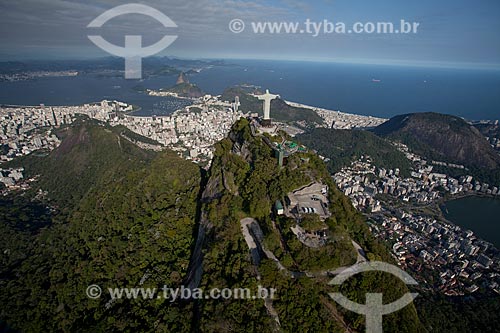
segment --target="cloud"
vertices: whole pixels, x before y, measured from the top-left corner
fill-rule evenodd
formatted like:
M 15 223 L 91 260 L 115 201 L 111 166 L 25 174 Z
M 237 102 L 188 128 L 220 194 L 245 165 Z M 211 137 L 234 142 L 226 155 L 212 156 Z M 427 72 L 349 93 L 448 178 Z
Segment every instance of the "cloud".
M 29 45 L 43 47 L 68 47 L 84 46 L 93 47 L 86 37 L 89 33 L 87 25 L 90 21 L 105 11 L 123 3 L 119 0 L 98 1 L 94 0 L 84 2 L 68 0 L 25 0 L 4 2 L 0 3 L 0 9 L 3 14 L 0 23 L 0 39 L 2 49 Z M 234 38 L 227 28 L 229 21 L 235 18 L 241 18 L 247 20 L 255 20 L 283 18 L 290 15 L 290 10 L 279 4 L 273 5 L 266 4 L 260 1 L 216 0 L 172 0 L 168 1 L 160 0 L 138 1 L 159 10 L 175 21 L 179 28 L 174 31 L 185 44 L 199 41 L 203 44 L 220 41 L 225 38 Z M 111 20 L 100 30 L 103 36 L 114 43 L 123 42 L 125 33 L 145 36 L 144 41 L 150 43 L 154 43 L 166 33 L 165 28 L 158 23 L 141 15 L 128 15 Z
M 96 31 L 112 44 L 123 45 L 125 35 L 141 35 L 145 45 L 153 44 L 166 34 L 179 36 L 175 43 L 162 54 L 198 57 L 233 55 L 243 57 L 278 55 L 291 58 L 319 58 L 339 54 L 346 57 L 359 54 L 406 58 L 425 53 L 430 58 L 454 59 L 459 58 L 470 60 L 474 58 L 492 61 L 498 58 L 500 46 L 498 34 L 498 9 L 500 5 L 491 3 L 474 6 L 462 1 L 458 4 L 451 0 L 436 3 L 430 0 L 414 3 L 389 0 L 382 6 L 371 1 L 333 0 L 304 1 L 294 0 L 130 0 L 148 5 L 166 14 L 179 26 L 175 29 L 166 29 L 153 19 L 139 15 L 127 15 L 110 20 L 104 27 L 92 30 L 87 28 L 88 23 L 105 11 L 130 1 L 116 0 L 33 0 L 11 1 L 0 1 L 0 54 L 14 54 L 18 51 L 35 57 L 42 53 L 72 54 L 76 57 L 85 57 L 91 54 L 107 55 L 88 40 L 87 35 Z M 371 21 L 383 18 L 405 18 L 422 22 L 418 36 L 328 35 L 313 38 L 307 35 L 259 34 L 250 33 L 250 22 L 262 21 L 289 22 L 303 22 L 307 17 L 320 21 L 324 19 L 350 21 L 366 20 Z M 236 18 L 244 20 L 247 24 L 246 32 L 239 34 L 232 34 L 228 28 L 229 21 Z M 474 45 L 473 50 L 462 45 Z

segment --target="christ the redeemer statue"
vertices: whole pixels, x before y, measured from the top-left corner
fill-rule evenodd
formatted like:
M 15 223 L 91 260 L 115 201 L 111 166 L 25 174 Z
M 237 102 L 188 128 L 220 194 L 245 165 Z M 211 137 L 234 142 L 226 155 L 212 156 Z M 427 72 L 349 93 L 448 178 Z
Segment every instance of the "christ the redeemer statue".
M 259 100 L 263 100 L 263 101 L 264 121 L 268 121 L 271 119 L 270 116 L 270 108 L 271 100 L 273 100 L 280 97 L 279 95 L 270 94 L 269 90 L 266 90 L 266 93 L 262 95 L 258 95 L 256 96 Z

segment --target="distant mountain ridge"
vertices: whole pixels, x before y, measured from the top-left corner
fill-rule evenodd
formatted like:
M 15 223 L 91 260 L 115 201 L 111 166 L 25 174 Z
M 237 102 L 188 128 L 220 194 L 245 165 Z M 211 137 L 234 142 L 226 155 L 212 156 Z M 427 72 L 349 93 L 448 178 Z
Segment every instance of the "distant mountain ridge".
M 500 168 L 500 156 L 489 144 L 484 136 L 474 127 L 461 118 L 454 116 L 435 113 L 415 113 L 395 116 L 372 131 L 378 135 L 392 139 L 399 140 L 406 144 L 417 153 L 426 155 L 426 157 L 464 165 L 468 167 L 479 168 L 490 170 L 495 170 Z

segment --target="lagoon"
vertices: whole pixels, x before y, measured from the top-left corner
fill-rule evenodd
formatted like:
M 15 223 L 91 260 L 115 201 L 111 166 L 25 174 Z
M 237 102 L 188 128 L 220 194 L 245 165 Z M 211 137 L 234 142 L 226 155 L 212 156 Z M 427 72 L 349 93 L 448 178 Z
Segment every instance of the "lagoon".
M 500 248 L 500 198 L 495 198 L 472 196 L 457 199 L 446 202 L 442 207 L 444 215 L 449 221 L 466 229 L 470 229 L 480 238 L 492 243 L 498 248 Z

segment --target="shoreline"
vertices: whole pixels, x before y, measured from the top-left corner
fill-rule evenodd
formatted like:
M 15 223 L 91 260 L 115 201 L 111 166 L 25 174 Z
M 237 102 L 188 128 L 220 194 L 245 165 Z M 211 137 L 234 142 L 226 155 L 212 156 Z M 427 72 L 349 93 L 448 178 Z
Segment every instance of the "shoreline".
M 322 112 L 336 114 L 348 117 L 366 118 L 375 121 L 386 122 L 391 118 L 385 118 L 372 115 L 366 115 L 343 112 L 344 111 L 327 109 L 320 107 L 314 106 L 288 100 L 282 100 L 292 107 L 302 108 L 314 111 L 321 116 L 319 113 Z M 43 107 L 55 108 L 74 107 L 82 107 L 86 105 L 100 104 L 102 101 L 115 102 L 120 102 L 117 100 L 107 100 L 105 99 L 98 102 L 91 102 L 75 105 L 76 104 L 66 105 L 27 105 L 5 104 L 0 103 L 0 108 L 35 108 L 39 109 Z M 166 115 L 136 115 L 132 114 L 142 111 L 143 108 L 137 105 L 130 104 L 126 102 L 121 102 L 128 105 L 136 106 L 140 107 L 138 109 L 125 112 L 125 116 L 145 118 L 146 117 L 165 117 L 173 115 L 180 110 L 175 110 Z M 192 101 L 197 99 L 186 97 L 172 95 L 164 96 L 159 96 L 151 95 L 147 92 L 144 93 L 151 97 L 171 97 L 183 100 L 188 100 Z M 494 122 L 498 120 L 490 120 L 486 119 L 480 120 L 473 120 L 457 116 L 472 124 L 484 122 Z
M 497 246 L 491 241 L 482 236 L 477 234 L 474 228 L 468 227 L 454 222 L 447 218 L 446 219 L 445 213 L 442 207 L 448 202 L 466 198 L 484 198 L 494 200 L 500 200 L 500 196 L 488 194 L 480 193 L 471 193 L 467 192 L 462 194 L 450 195 L 434 200 L 425 204 L 421 204 L 413 205 L 407 203 L 403 205 L 405 209 L 413 213 L 415 208 L 416 210 L 424 209 L 430 209 L 435 218 L 439 221 L 458 227 L 464 231 L 466 230 L 470 230 L 474 232 L 475 237 L 486 242 L 491 244 L 495 249 L 500 249 L 500 244 Z M 370 214 L 366 215 L 370 217 Z
M 436 201 L 436 203 L 442 204 L 446 202 L 457 200 L 470 197 L 489 198 L 489 199 L 500 200 L 500 195 L 489 194 L 485 193 L 469 192 L 457 194 L 452 195 L 444 196 Z
M 287 100 L 283 100 L 288 104 L 293 107 L 303 108 L 311 110 L 317 112 L 319 111 L 337 113 L 342 115 L 368 118 L 376 120 L 382 120 L 386 121 L 390 119 L 375 116 L 373 115 L 365 115 L 350 113 L 343 112 L 339 110 L 332 110 L 314 106 L 303 104 L 299 102 L 295 102 Z M 0 104 L 0 108 L 42 108 L 42 105 L 32 105 L 34 106 L 26 105 L 4 104 Z M 86 104 L 92 105 L 95 104 L 99 104 L 103 101 L 97 102 L 91 102 L 82 104 L 74 105 L 43 105 L 43 107 L 52 107 L 56 108 L 73 107 L 82 107 Z M 197 99 L 175 96 L 171 95 L 167 96 L 156 96 L 147 94 L 151 97 L 172 97 L 185 100 L 190 100 L 192 101 Z M 142 110 L 142 107 L 138 107 L 141 109 L 126 112 L 125 114 L 129 116 L 140 117 L 151 117 L 153 116 L 140 116 L 132 115 L 132 113 L 137 112 Z M 129 105 L 133 105 L 126 102 L 122 102 Z M 174 113 L 179 110 L 175 110 L 170 114 Z M 109 102 L 116 101 L 114 100 Z
M 451 198 L 442 198 L 435 202 L 437 210 L 439 211 L 439 215 L 441 219 L 447 223 L 451 224 L 460 228 L 464 230 L 471 230 L 476 238 L 480 239 L 489 243 L 495 248 L 500 248 L 500 244 L 495 244 L 494 241 L 488 239 L 482 235 L 478 234 L 473 227 L 463 225 L 450 220 L 445 216 L 445 212 L 443 208 L 447 210 L 447 208 L 442 206 L 449 202 L 461 199 L 470 198 L 483 198 L 495 200 L 500 200 L 500 196 L 495 195 L 491 195 L 479 193 L 469 193 L 471 194 L 462 195 Z
M 316 112 L 319 111 L 329 112 L 336 113 L 343 115 L 350 116 L 364 117 L 379 120 L 384 120 L 386 121 L 390 119 L 375 116 L 373 115 L 365 115 L 350 113 L 345 112 L 338 110 L 325 109 L 325 108 L 308 105 L 297 102 L 287 100 L 283 100 L 292 107 L 297 107 L 302 108 L 309 109 Z
M 33 106 L 25 105 L 12 105 L 0 104 L 0 108 L 9 109 L 31 109 L 54 108 L 74 108 L 85 107 L 85 105 L 98 105 L 102 102 L 96 102 L 86 103 L 78 105 L 43 105 L 45 106 L 37 105 Z M 135 115 L 134 113 L 140 112 L 143 108 L 140 106 L 126 103 L 127 105 L 131 105 L 138 108 L 128 111 L 120 111 L 124 116 L 131 117 L 141 118 L 164 117 L 168 117 L 175 114 L 178 110 L 173 111 L 166 115 Z M 108 102 L 114 102 L 113 100 Z M 118 102 L 120 101 L 115 101 Z M 121 102 L 124 103 L 126 102 Z

